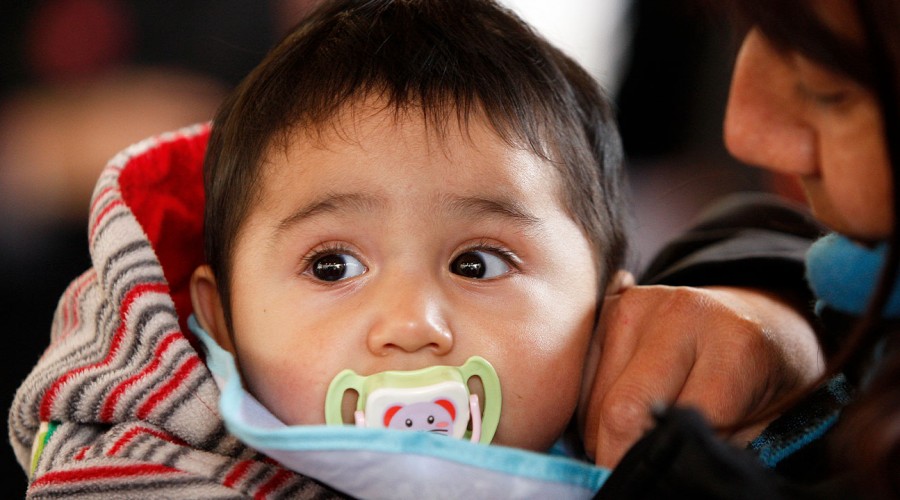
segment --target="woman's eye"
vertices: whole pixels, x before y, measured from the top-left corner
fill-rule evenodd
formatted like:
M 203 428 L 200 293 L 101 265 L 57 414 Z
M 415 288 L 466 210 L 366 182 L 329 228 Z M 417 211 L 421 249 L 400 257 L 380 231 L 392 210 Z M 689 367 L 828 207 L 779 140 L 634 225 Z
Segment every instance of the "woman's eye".
M 487 279 L 496 277 L 507 273 L 511 270 L 511 266 L 500 257 L 490 252 L 478 250 L 472 250 L 461 254 L 454 259 L 449 266 L 452 273 L 468 278 L 475 279 Z
M 798 91 L 802 97 L 819 106 L 837 106 L 849 100 L 850 92 L 845 89 L 828 91 L 820 91 L 814 90 L 801 83 L 798 86 Z
M 839 105 L 849 100 L 852 94 L 853 84 L 845 77 L 834 73 L 820 64 L 810 60 L 800 54 L 793 54 L 793 63 L 797 72 L 797 90 L 802 97 L 817 105 L 828 107 Z
M 835 106 L 844 102 L 847 100 L 849 93 L 846 91 L 833 91 L 835 92 L 821 93 L 814 93 L 812 97 L 816 103 L 826 106 Z
M 347 254 L 333 253 L 316 258 L 311 265 L 309 271 L 315 278 L 322 281 L 333 282 L 354 277 L 363 274 L 367 270 L 365 266 L 355 258 Z

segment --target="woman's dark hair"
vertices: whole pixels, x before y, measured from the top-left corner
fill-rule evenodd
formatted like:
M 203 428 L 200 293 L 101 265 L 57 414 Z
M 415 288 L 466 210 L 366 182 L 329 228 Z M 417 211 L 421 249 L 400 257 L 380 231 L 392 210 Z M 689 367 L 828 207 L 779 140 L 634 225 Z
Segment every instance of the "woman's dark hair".
M 298 130 L 317 132 L 332 124 L 341 110 L 367 97 L 377 97 L 397 112 L 421 112 L 429 126 L 441 132 L 451 117 L 463 123 L 478 112 L 487 118 L 499 136 L 511 144 L 527 148 L 552 162 L 559 171 L 562 201 L 592 243 L 603 284 L 610 273 L 622 266 L 625 254 L 624 215 L 626 209 L 622 150 L 611 107 L 597 84 L 586 72 L 511 13 L 489 0 L 343 0 L 325 2 L 291 31 L 221 106 L 214 120 L 204 167 L 206 202 L 204 235 L 206 256 L 216 277 L 228 324 L 230 319 L 230 268 L 235 240 L 251 207 L 257 201 L 261 164 L 270 147 L 286 144 Z
M 824 25 L 814 11 L 815 0 L 731 0 L 742 25 L 756 27 L 780 49 L 797 52 L 869 88 L 877 98 L 883 115 L 888 156 L 892 171 L 894 227 L 888 241 L 887 257 L 877 288 L 866 311 L 848 337 L 844 340 L 838 353 L 830 359 L 826 372 L 813 386 L 848 368 L 863 367 L 865 378 L 857 401 L 846 410 L 844 422 L 840 426 L 834 451 L 844 465 L 858 471 L 861 485 L 880 495 L 893 498 L 900 497 L 900 328 L 882 320 L 882 312 L 895 286 L 900 265 L 900 232 L 896 228 L 900 215 L 900 80 L 900 3 L 896 0 L 858 0 L 854 1 L 865 35 L 864 43 L 860 45 L 841 38 Z M 774 410 L 783 409 L 797 398 L 791 398 Z

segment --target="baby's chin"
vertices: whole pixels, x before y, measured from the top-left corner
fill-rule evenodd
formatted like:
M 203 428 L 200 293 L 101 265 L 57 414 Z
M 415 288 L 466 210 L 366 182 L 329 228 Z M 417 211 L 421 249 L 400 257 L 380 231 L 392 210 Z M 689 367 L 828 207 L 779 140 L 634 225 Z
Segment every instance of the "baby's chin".
M 326 423 L 323 415 L 319 416 L 319 415 L 314 416 L 310 415 L 305 416 L 289 415 L 281 415 L 273 411 L 272 413 L 279 421 L 288 426 L 318 426 L 325 425 Z

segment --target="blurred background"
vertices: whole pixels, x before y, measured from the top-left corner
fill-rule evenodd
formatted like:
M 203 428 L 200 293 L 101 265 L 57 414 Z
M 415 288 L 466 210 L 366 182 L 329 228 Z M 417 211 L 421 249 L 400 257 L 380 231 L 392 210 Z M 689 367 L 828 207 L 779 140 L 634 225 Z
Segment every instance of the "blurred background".
M 4 2 L 0 9 L 3 43 L 0 47 L 0 331 L 6 340 L 0 370 L 0 406 L 5 417 L 15 390 L 47 345 L 52 316 L 58 299 L 69 282 L 89 267 L 86 230 L 90 194 L 100 170 L 116 152 L 143 138 L 211 118 L 220 100 L 263 56 L 269 47 L 318 0 L 182 0 L 173 3 L 154 0 L 46 0 Z M 721 139 L 721 124 L 736 39 L 723 21 L 710 16 L 691 0 L 501 0 L 596 75 L 615 100 L 628 157 L 635 209 L 632 270 L 638 271 L 664 241 L 682 231 L 705 204 L 723 194 L 744 189 L 770 189 L 771 181 L 758 171 L 737 165 L 725 152 Z M 0 491 L 23 492 L 27 482 L 8 445 L 0 447 L 0 475 L 6 483 Z

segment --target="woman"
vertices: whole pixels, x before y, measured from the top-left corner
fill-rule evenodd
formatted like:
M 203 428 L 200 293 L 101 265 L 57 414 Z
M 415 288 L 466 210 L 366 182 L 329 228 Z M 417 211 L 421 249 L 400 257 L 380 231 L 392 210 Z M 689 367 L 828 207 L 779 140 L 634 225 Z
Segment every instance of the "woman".
M 718 441 L 691 415 L 677 410 L 660 416 L 657 427 L 630 450 L 601 491 L 600 496 L 653 497 L 687 494 L 706 497 L 810 496 L 815 497 L 900 497 L 900 303 L 895 290 L 900 242 L 895 226 L 898 210 L 897 191 L 900 162 L 900 2 L 892 0 L 815 0 L 788 2 L 781 0 L 737 0 L 735 9 L 750 27 L 737 58 L 725 122 L 725 141 L 731 153 L 744 162 L 795 177 L 803 188 L 813 214 L 834 233 L 816 242 L 807 259 L 807 276 L 818 298 L 816 309 L 825 329 L 822 339 L 830 367 L 805 393 L 843 371 L 820 391 L 787 399 L 758 418 L 758 422 L 784 412 L 751 446 L 769 468 Z M 841 406 L 851 394 L 854 400 L 835 419 L 807 425 L 828 394 Z M 792 433 L 799 437 L 786 446 L 777 436 Z M 847 380 L 850 393 L 834 388 Z M 741 219 L 721 217 L 724 226 Z
M 896 282 L 898 234 L 895 230 L 900 140 L 900 4 L 892 0 L 818 0 L 814 2 L 758 2 L 740 2 L 747 19 L 755 19 L 757 26 L 748 33 L 737 60 L 725 122 L 725 142 L 734 156 L 748 163 L 798 178 L 815 217 L 841 236 L 818 242 L 808 258 L 810 282 L 824 308 L 862 316 L 861 324 L 843 341 L 842 350 L 832 361 L 833 371 L 841 365 L 859 380 L 861 392 L 857 403 L 849 409 L 835 439 L 853 469 L 858 469 L 866 484 L 887 495 L 900 496 L 900 354 L 897 350 L 898 331 L 890 325 L 876 325 L 876 318 L 898 318 L 896 298 L 889 295 Z M 882 282 L 873 279 L 860 291 L 862 276 L 825 276 L 822 267 L 829 267 L 831 272 L 853 268 L 848 261 L 857 255 L 878 261 Z M 793 27 L 787 27 L 775 14 L 796 20 Z M 848 244 L 850 239 L 874 250 L 870 251 Z

